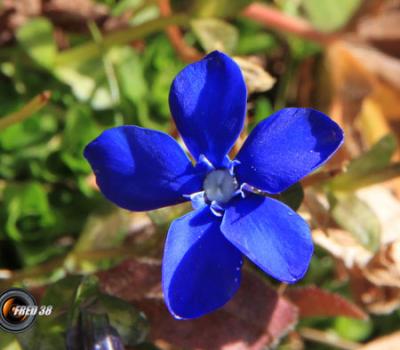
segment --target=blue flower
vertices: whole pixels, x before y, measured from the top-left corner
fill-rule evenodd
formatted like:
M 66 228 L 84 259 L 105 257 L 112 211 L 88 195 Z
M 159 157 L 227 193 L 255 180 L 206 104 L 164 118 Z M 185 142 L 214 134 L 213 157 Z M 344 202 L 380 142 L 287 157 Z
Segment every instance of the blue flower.
M 246 111 L 246 87 L 241 71 L 235 62 L 225 54 L 215 51 L 200 61 L 189 65 L 178 74 L 171 87 L 169 102 L 173 118 L 185 144 L 196 162 L 194 167 L 184 151 L 173 138 L 164 133 L 135 126 L 123 126 L 106 130 L 86 147 L 84 154 L 93 168 L 99 188 L 108 199 L 124 209 L 142 211 L 178 204 L 191 198 L 194 210 L 172 223 L 166 239 L 162 270 L 163 293 L 169 310 L 177 318 L 195 318 L 221 307 L 233 296 L 239 287 L 243 254 L 272 277 L 291 284 L 302 278 L 308 267 L 313 251 L 313 245 L 308 225 L 298 214 L 281 202 L 259 193 L 274 194 L 282 192 L 328 160 L 343 142 L 343 133 L 340 127 L 327 116 L 317 110 L 298 108 L 286 108 L 275 113 L 256 126 L 233 161 L 227 156 L 243 128 Z

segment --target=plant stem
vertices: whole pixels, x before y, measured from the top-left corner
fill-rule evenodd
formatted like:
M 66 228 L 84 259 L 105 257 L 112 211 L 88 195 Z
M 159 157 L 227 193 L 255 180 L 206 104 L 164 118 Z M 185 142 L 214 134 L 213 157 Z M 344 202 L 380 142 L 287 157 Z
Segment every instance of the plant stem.
M 127 44 L 133 41 L 155 32 L 162 30 L 166 27 L 172 25 L 187 25 L 189 21 L 189 17 L 185 15 L 179 14 L 172 16 L 163 18 L 159 18 L 134 27 L 114 32 L 104 36 L 101 47 L 95 42 L 91 42 L 83 44 L 60 53 L 57 57 L 55 62 L 56 66 L 60 66 L 68 64 L 78 64 L 85 60 L 88 60 L 101 54 L 102 49 L 106 50 L 114 46 Z
M 201 59 L 203 55 L 194 48 L 186 44 L 179 26 L 175 25 L 171 25 L 166 28 L 166 33 L 172 45 L 179 56 L 182 60 L 189 63 Z M 165 17 L 171 16 L 172 12 L 169 0 L 158 0 L 159 7 L 161 15 Z
M 264 4 L 255 2 L 246 7 L 242 13 L 243 16 L 260 23 L 267 27 L 281 31 L 291 33 L 301 37 L 318 43 L 324 45 L 326 45 L 337 39 L 337 35 L 324 33 L 318 31 L 308 22 L 302 19 L 283 14 L 282 12 Z
M 329 345 L 340 349 L 349 350 L 354 350 L 360 348 L 360 344 L 358 343 L 345 340 L 334 334 L 315 329 L 309 328 L 304 327 L 299 330 L 300 335 L 305 339 L 320 343 Z
M 25 105 L 18 111 L 1 118 L 0 119 L 0 131 L 14 124 L 16 124 L 28 118 L 45 106 L 48 102 L 51 96 L 51 91 L 45 91 L 35 97 Z

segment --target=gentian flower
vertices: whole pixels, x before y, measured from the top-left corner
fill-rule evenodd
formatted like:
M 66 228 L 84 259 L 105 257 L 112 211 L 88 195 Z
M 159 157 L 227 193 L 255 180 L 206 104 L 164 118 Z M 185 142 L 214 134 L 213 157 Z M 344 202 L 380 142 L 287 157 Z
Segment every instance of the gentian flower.
M 172 222 L 166 240 L 162 268 L 162 282 L 165 301 L 171 313 L 177 318 L 195 318 L 221 307 L 233 296 L 239 287 L 243 255 L 272 277 L 283 282 L 293 283 L 301 279 L 307 270 L 313 251 L 313 246 L 309 226 L 297 213 L 281 202 L 267 196 L 282 192 L 328 160 L 343 142 L 343 133 L 340 127 L 323 113 L 312 109 L 288 108 L 276 112 L 256 126 L 233 161 L 227 156 L 243 128 L 246 111 L 246 86 L 240 69 L 236 63 L 225 54 L 214 51 L 201 60 L 189 65 L 176 76 L 170 91 L 169 102 L 172 115 L 184 142 L 196 162 L 195 166 L 177 142 L 165 133 L 135 126 L 122 126 L 106 130 L 86 147 L 84 154 L 93 169 L 101 192 L 111 201 L 123 208 L 134 211 L 146 211 L 191 200 L 194 210 Z

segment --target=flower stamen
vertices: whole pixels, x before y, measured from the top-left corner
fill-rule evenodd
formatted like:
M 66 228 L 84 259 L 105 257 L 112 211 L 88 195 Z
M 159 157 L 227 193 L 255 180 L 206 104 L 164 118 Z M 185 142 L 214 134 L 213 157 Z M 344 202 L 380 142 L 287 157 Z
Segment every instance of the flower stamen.
M 228 169 L 219 169 L 210 172 L 206 177 L 203 184 L 206 199 L 211 202 L 223 203 L 227 203 L 235 194 L 238 187 L 238 183 L 236 179 L 230 172 Z

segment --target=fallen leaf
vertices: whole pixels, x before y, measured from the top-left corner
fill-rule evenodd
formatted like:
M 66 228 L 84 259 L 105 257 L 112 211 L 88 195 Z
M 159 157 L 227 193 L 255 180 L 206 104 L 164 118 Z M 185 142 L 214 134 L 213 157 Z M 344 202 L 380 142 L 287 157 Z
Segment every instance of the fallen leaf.
M 331 194 L 334 198 L 331 210 L 332 216 L 340 227 L 346 230 L 353 235 L 362 246 L 373 252 L 377 251 L 380 246 L 381 225 L 375 213 L 366 202 L 359 198 L 356 194 L 350 193 L 335 193 Z
M 354 272 L 351 273 L 350 284 L 352 288 L 353 297 L 361 304 L 365 307 L 368 312 L 379 315 L 389 315 L 400 307 L 400 289 L 396 288 L 379 286 L 379 287 L 371 283 L 359 272 L 358 278 L 354 277 Z
M 377 50 L 371 46 L 354 44 L 355 43 L 347 43 L 346 47 L 352 55 L 362 63 L 364 67 L 374 74 L 392 84 L 395 88 L 400 88 L 400 60 Z
M 302 287 L 290 289 L 284 294 L 289 298 L 289 300 L 299 308 L 299 317 L 313 317 L 318 316 L 327 317 L 344 316 L 364 320 L 368 318 L 367 314 L 355 304 L 336 293 L 329 292 L 315 286 L 308 286 L 306 287 Z
M 100 281 L 100 286 L 103 291 L 108 294 L 113 295 L 130 302 L 140 300 L 146 297 L 150 297 L 153 295 L 161 295 L 161 266 L 159 261 L 151 260 L 147 259 L 143 260 L 138 260 L 128 259 L 110 270 L 99 272 L 97 275 Z
M 400 289 L 400 240 L 385 247 L 377 254 L 374 257 L 368 264 L 365 268 L 362 269 L 364 276 L 372 283 L 377 286 L 392 287 L 396 287 Z
M 210 52 L 216 50 L 224 51 L 229 54 L 235 51 L 238 42 L 239 34 L 236 27 L 220 19 L 214 18 L 201 18 L 199 19 L 192 20 L 191 24 L 194 33 L 197 37 L 201 45 L 205 51 Z
M 257 92 L 263 92 L 267 91 L 271 89 L 275 83 L 276 79 L 271 76 L 262 66 L 255 62 L 253 62 L 250 58 L 234 57 L 235 62 L 239 65 L 241 69 L 244 76 L 249 94 Z
M 381 244 L 387 244 L 400 239 L 400 201 L 393 194 L 390 189 L 381 184 L 381 185 L 370 186 L 357 191 L 357 195 L 372 209 L 380 222 L 381 228 Z
M 313 231 L 313 241 L 328 251 L 334 256 L 339 259 L 342 260 L 347 268 L 351 268 L 356 265 L 359 266 L 365 266 L 373 257 L 373 253 L 361 245 L 356 238 L 346 231 L 340 229 L 330 228 L 324 231 L 317 229 Z

